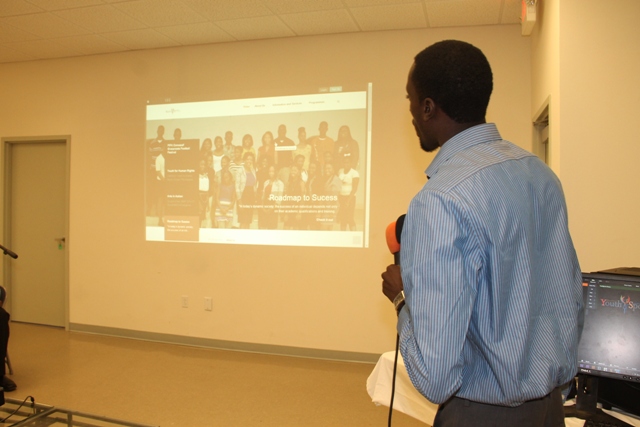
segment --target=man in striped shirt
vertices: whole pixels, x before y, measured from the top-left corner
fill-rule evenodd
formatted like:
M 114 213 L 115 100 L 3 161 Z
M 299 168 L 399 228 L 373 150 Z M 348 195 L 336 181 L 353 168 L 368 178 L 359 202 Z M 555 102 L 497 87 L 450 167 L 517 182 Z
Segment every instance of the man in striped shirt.
M 577 347 L 582 327 L 583 311 L 580 268 L 569 232 L 565 201 L 559 180 L 549 168 L 534 155 L 502 139 L 495 125 L 486 123 L 485 116 L 492 89 L 492 72 L 486 57 L 479 49 L 465 42 L 447 40 L 430 46 L 416 56 L 408 77 L 407 90 L 413 122 L 422 147 L 427 153 L 440 149 L 426 171 L 428 182 L 410 203 L 401 237 L 400 267 L 392 265 L 382 274 L 384 294 L 397 305 L 401 353 L 413 384 L 427 399 L 440 405 L 433 427 L 466 426 L 564 426 L 560 387 L 571 380 L 577 371 Z

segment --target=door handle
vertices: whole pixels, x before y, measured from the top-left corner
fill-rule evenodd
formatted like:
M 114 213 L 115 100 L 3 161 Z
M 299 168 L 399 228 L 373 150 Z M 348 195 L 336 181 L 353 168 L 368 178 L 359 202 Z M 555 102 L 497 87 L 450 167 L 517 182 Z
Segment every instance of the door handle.
M 66 239 L 65 237 L 62 237 L 58 238 L 54 238 L 54 242 L 55 240 L 58 244 L 58 249 L 61 250 L 64 248 L 64 245 L 66 241 Z

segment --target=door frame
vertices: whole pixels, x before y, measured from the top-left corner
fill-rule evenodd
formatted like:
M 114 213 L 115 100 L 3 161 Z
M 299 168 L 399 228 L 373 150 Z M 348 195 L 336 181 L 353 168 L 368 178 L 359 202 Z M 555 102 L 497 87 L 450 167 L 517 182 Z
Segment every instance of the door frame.
M 6 247 L 11 248 L 12 223 L 11 218 L 12 158 L 12 149 L 16 144 L 45 143 L 64 143 L 66 151 L 65 161 L 64 210 L 64 235 L 65 239 L 63 284 L 64 290 L 64 329 L 69 331 L 69 253 L 71 246 L 71 240 L 69 236 L 69 209 L 70 169 L 70 135 L 54 135 L 52 136 L 15 137 L 4 137 L 0 139 L 2 147 L 0 151 L 0 194 L 3 206 L 3 216 L 0 220 L 0 242 Z M 11 260 L 0 252 L 3 258 L 0 264 L 2 271 L 2 282 L 7 290 L 7 300 L 5 304 L 10 312 L 11 306 Z

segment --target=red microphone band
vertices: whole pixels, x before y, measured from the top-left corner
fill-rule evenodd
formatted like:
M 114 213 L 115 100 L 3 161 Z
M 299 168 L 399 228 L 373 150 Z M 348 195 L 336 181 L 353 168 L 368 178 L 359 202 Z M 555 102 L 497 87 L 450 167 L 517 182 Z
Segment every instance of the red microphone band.
M 400 250 L 400 244 L 397 238 L 396 233 L 396 220 L 387 226 L 386 231 L 386 241 L 389 249 L 392 254 L 398 253 Z
M 388 247 L 390 251 L 394 256 L 394 264 L 399 265 L 400 263 L 400 253 L 401 243 L 400 245 L 402 231 L 406 215 L 407 214 L 403 214 L 395 221 L 389 224 L 386 229 L 386 239 Z

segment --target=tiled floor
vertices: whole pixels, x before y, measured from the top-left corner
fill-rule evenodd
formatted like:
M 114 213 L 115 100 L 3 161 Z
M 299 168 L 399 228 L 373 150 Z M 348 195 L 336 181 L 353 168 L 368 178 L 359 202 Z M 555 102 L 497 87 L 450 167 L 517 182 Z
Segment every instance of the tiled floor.
M 388 408 L 374 406 L 367 394 L 365 382 L 374 365 L 214 350 L 71 332 L 49 327 L 12 323 L 9 351 L 18 389 L 5 395 L 20 400 L 31 394 L 36 401 L 60 407 L 143 423 L 165 426 L 213 426 L 232 427 L 236 426 L 287 427 L 370 426 L 383 427 L 387 425 Z M 393 416 L 393 427 L 426 427 L 423 423 L 397 412 Z

